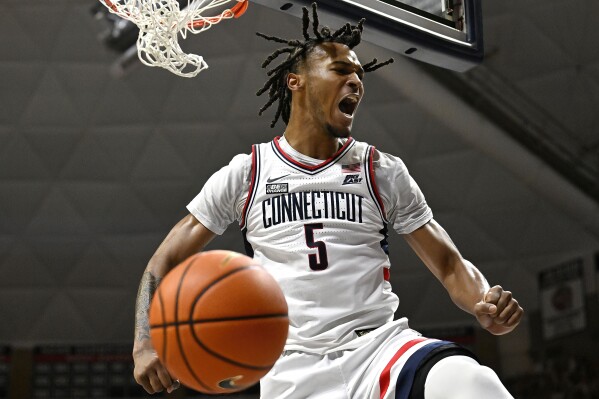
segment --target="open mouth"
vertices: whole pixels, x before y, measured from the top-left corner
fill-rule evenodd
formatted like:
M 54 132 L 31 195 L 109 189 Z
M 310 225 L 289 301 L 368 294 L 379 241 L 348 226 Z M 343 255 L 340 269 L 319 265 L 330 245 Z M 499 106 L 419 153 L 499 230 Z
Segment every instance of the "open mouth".
M 338 106 L 341 112 L 347 116 L 352 117 L 356 110 L 359 102 L 359 97 L 356 95 L 352 94 L 343 98 L 340 102 Z

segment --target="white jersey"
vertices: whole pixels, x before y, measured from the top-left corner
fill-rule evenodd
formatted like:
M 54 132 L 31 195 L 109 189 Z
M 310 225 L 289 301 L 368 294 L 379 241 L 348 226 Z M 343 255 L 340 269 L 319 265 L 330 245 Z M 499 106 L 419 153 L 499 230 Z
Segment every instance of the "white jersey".
M 387 211 L 375 177 L 375 148 L 349 138 L 330 159 L 311 165 L 301 162 L 284 151 L 278 138 L 271 142 L 255 145 L 252 150 L 249 174 L 240 173 L 212 178 L 188 208 L 206 227 L 220 234 L 224 230 L 217 220 L 229 220 L 232 213 L 238 219 L 246 240 L 246 248 L 278 281 L 286 297 L 289 308 L 290 329 L 286 349 L 318 353 L 330 352 L 355 339 L 358 331 L 382 326 L 392 320 L 399 301 L 388 281 L 390 264 L 387 252 L 387 226 L 390 222 L 398 230 L 412 230 L 427 222 L 432 215 L 418 188 L 410 178 L 403 177 L 410 185 L 402 201 L 409 203 L 404 206 L 388 201 L 395 196 L 387 192 L 384 196 L 393 210 Z M 229 186 L 248 187 L 244 194 Z M 225 211 L 226 206 L 236 211 Z M 394 220 L 387 220 L 390 213 Z

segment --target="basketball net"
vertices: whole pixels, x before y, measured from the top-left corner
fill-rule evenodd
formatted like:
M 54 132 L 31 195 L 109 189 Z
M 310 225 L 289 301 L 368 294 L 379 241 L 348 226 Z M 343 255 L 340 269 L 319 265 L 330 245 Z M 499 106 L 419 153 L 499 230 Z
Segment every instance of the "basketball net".
M 188 32 L 195 34 L 200 33 L 223 20 L 241 16 L 247 10 L 248 0 L 188 0 L 188 6 L 182 11 L 177 0 L 98 0 L 103 4 L 113 13 L 136 24 L 140 30 L 137 42 L 138 57 L 142 63 L 149 66 L 165 68 L 175 74 L 184 77 L 193 77 L 208 67 L 202 56 L 185 53 L 178 44 L 178 33 L 185 39 Z M 236 2 L 234 6 L 226 9 L 213 16 L 205 16 L 208 11 L 215 8 L 220 8 L 231 1 Z

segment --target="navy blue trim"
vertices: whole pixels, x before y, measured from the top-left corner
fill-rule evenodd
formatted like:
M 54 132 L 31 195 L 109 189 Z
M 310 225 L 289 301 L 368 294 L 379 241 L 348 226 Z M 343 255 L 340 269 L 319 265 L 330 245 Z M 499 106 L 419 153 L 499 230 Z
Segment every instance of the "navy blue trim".
M 409 399 L 410 392 L 414 381 L 414 377 L 421 362 L 432 350 L 440 346 L 450 343 L 446 341 L 433 341 L 422 347 L 410 356 L 402 368 L 398 376 L 396 384 L 395 399 Z
M 454 343 L 448 343 L 432 350 L 422 361 L 418 367 L 414 378 L 410 395 L 410 399 L 425 399 L 425 385 L 428 374 L 435 364 L 446 357 L 455 356 L 466 356 L 473 359 L 480 364 L 480 362 L 476 356 L 471 352 L 469 350 Z
M 387 223 L 384 223 L 382 228 L 379 232 L 383 237 L 380 242 L 381 247 L 387 256 L 388 254 L 389 256 L 388 234 L 388 230 Z
M 241 230 L 242 235 L 244 242 L 244 246 L 247 257 L 248 256 L 252 258 L 254 257 L 254 251 L 252 246 L 249 242 L 247 238 L 247 227 Z

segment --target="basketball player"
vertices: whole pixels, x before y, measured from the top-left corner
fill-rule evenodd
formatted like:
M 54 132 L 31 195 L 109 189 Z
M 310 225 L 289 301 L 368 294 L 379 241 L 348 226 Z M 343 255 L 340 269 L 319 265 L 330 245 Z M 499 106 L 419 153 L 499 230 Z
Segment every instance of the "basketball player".
M 483 328 L 496 335 L 510 333 L 519 323 L 524 312 L 510 292 L 497 285 L 491 288 L 476 266 L 464 259 L 444 229 L 435 221 L 423 195 L 400 159 L 350 137 L 353 120 L 364 93 L 363 75 L 390 62 L 361 64 L 352 49 L 360 42 L 363 20 L 356 26 L 347 25 L 332 33 L 327 27 L 319 30 L 316 9 L 313 5 L 313 38 L 308 32 L 310 22 L 308 11 L 304 9 L 304 40 L 285 40 L 260 34 L 264 38 L 288 45 L 267 58 L 264 67 L 284 53 L 288 58 L 268 73 L 270 78 L 258 94 L 268 91 L 270 98 L 260 112 L 279 101 L 273 125 L 282 117 L 287 126 L 282 137 L 253 146 L 251 154 L 240 154 L 210 178 L 196 198 L 188 206 L 189 213 L 170 232 L 148 264 L 138 292 L 134 352 L 136 380 L 150 393 L 174 389 L 177 385 L 159 361 L 149 339 L 148 310 L 150 299 L 162 277 L 173 267 L 202 248 L 238 219 L 248 250 L 279 282 L 289 304 L 290 330 L 285 350 L 273 369 L 261 380 L 261 396 L 268 399 L 344 398 L 502 399 L 512 397 L 492 370 L 479 364 L 470 352 L 450 342 L 424 338 L 409 328 L 406 318 L 392 319 L 399 302 L 389 283 L 390 266 L 386 242 L 388 226 L 401 234 L 447 291 L 456 305 L 473 315 Z

